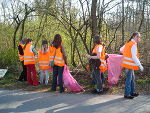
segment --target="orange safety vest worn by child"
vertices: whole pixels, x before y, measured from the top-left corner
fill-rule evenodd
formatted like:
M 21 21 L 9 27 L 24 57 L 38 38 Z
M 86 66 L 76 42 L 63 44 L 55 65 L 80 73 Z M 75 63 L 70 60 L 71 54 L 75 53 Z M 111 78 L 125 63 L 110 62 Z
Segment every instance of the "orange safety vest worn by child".
M 38 52 L 38 64 L 40 69 L 50 69 L 49 63 L 50 63 L 49 59 L 50 51 L 48 49 L 48 51 L 44 53 L 40 50 Z

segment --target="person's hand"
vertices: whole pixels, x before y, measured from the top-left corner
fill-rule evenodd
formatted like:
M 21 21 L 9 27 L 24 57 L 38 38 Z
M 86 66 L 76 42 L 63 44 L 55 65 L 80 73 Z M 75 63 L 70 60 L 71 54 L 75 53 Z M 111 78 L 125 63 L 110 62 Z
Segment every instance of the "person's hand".
M 109 57 L 108 54 L 106 54 L 105 59 L 106 61 Z
M 140 71 L 143 72 L 144 69 L 142 65 L 138 66 L 140 67 Z
M 87 58 L 91 59 L 91 56 L 89 55 L 87 55 Z

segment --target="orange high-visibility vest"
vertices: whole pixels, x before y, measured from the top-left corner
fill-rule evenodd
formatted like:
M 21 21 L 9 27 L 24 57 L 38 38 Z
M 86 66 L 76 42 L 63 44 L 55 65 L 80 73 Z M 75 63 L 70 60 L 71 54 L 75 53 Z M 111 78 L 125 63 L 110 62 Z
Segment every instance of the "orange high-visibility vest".
M 34 53 L 30 51 L 30 50 L 32 43 L 28 43 L 26 46 L 26 48 L 24 50 L 24 65 L 35 64 L 36 63 L 35 58 L 35 57 Z
M 50 64 L 49 58 L 49 54 L 50 56 L 49 50 L 45 53 L 43 53 L 40 49 L 38 52 L 38 64 L 40 69 L 50 69 L 49 62 Z
M 61 67 L 65 65 L 65 64 L 62 52 L 61 51 L 61 47 L 60 47 L 56 49 L 55 47 L 51 46 L 50 47 L 50 55 L 49 60 L 52 61 L 54 60 L 54 65 L 59 66 Z
M 107 70 L 107 66 L 105 58 L 105 49 L 101 44 L 97 44 L 94 48 L 92 52 L 92 53 L 96 53 L 97 55 L 97 47 L 102 47 L 101 58 L 100 56 L 101 63 L 100 67 L 99 67 L 101 71 L 101 72 L 105 72 Z
M 22 61 L 24 60 L 24 56 L 19 54 L 19 50 L 18 52 L 19 60 Z M 21 46 L 23 50 L 24 46 L 22 43 L 21 43 L 17 46 Z
M 54 57 L 53 57 L 55 53 L 55 47 L 51 46 L 49 48 L 50 57 L 49 55 L 49 61 L 53 61 L 54 59 Z
M 131 49 L 134 44 L 137 44 L 135 43 L 137 42 L 131 41 L 127 43 L 126 42 L 125 47 L 123 51 L 123 58 L 122 67 L 124 67 L 128 69 L 138 70 L 139 68 L 139 66 L 134 62 L 132 58 L 132 54 Z M 137 48 L 136 56 L 139 58 L 138 50 Z

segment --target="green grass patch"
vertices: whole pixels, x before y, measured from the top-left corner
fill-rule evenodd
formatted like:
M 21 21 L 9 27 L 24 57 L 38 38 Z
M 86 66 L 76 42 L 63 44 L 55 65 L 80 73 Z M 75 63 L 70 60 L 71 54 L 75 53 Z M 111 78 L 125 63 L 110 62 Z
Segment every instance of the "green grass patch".
M 150 83 L 150 78 L 146 78 L 144 79 L 139 79 L 138 78 L 137 83 L 140 84 Z
M 0 87 L 10 86 L 14 86 L 12 85 L 16 84 L 17 76 L 13 74 L 9 73 L 8 73 L 2 78 L 0 78 Z

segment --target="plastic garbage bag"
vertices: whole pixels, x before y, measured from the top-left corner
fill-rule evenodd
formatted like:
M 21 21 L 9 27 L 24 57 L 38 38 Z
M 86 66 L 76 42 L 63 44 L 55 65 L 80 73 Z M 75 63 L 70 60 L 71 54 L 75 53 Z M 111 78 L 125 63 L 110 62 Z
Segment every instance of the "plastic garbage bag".
M 108 87 L 111 88 L 116 84 L 118 83 L 119 78 L 121 74 L 122 68 L 121 64 L 122 62 L 123 55 L 115 54 L 108 54 L 109 56 L 108 60 L 107 58 L 108 70 Z
M 4 76 L 6 73 L 8 69 L 0 69 L 0 78 L 4 77 Z
M 71 91 L 78 92 L 84 91 L 84 90 L 77 82 L 72 76 L 70 73 L 68 68 L 66 64 L 64 67 L 63 76 L 63 78 L 64 86 Z

